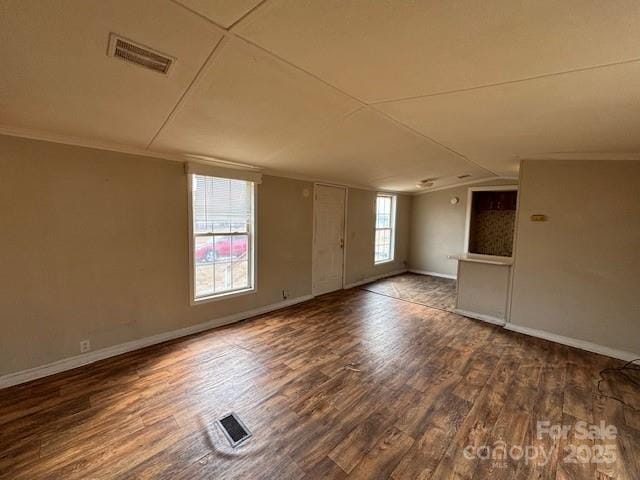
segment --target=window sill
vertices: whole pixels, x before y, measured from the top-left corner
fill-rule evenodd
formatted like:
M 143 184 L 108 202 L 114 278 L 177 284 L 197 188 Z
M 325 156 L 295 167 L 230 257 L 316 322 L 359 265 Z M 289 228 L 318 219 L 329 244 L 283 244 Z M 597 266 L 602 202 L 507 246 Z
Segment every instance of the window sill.
M 255 293 L 258 291 L 256 287 L 241 290 L 237 290 L 225 293 L 217 294 L 206 297 L 195 299 L 191 298 L 191 305 L 193 306 L 224 300 Z
M 374 262 L 374 266 L 381 265 L 394 262 L 394 259 L 390 259 L 386 260 L 382 260 L 377 262 Z

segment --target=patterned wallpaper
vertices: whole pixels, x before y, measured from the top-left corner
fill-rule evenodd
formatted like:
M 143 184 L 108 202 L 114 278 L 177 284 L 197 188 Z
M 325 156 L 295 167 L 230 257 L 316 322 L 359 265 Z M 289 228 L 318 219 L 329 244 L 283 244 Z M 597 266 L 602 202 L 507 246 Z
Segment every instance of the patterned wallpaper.
M 472 216 L 471 223 L 469 249 L 470 253 L 504 256 L 511 256 L 513 248 L 513 241 L 515 222 L 515 210 L 485 210 L 475 212 Z

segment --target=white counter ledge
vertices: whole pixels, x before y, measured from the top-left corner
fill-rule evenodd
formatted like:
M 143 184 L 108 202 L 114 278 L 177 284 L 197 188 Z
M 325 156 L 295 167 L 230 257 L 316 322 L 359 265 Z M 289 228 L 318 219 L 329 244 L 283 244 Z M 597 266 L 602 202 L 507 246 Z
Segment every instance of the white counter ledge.
M 508 257 L 489 256 L 470 254 L 462 254 L 460 255 L 449 255 L 448 258 L 457 260 L 462 261 L 480 263 L 496 265 L 512 266 L 513 262 L 512 258 Z

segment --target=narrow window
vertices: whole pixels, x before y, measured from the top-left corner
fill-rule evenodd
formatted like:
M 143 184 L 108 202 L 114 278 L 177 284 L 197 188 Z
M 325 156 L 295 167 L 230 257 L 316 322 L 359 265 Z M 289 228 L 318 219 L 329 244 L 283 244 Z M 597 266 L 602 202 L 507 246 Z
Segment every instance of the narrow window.
M 198 301 L 213 298 L 237 292 L 248 291 L 254 288 L 255 263 L 254 258 L 254 236 L 255 232 L 254 219 L 254 183 L 242 180 L 215 177 L 193 174 L 191 177 L 192 259 L 193 300 Z
M 378 194 L 376 201 L 376 213 L 375 236 L 374 250 L 375 250 L 374 262 L 377 264 L 392 261 L 394 258 L 394 251 L 396 203 L 396 196 L 385 194 Z

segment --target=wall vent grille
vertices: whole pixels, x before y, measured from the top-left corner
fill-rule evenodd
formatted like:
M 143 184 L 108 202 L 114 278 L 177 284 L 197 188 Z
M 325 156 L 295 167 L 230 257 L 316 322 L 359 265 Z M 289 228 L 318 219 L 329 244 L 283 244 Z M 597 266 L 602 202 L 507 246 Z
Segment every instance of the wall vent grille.
M 112 33 L 110 33 L 108 55 L 143 67 L 166 75 L 175 61 L 174 58 Z

